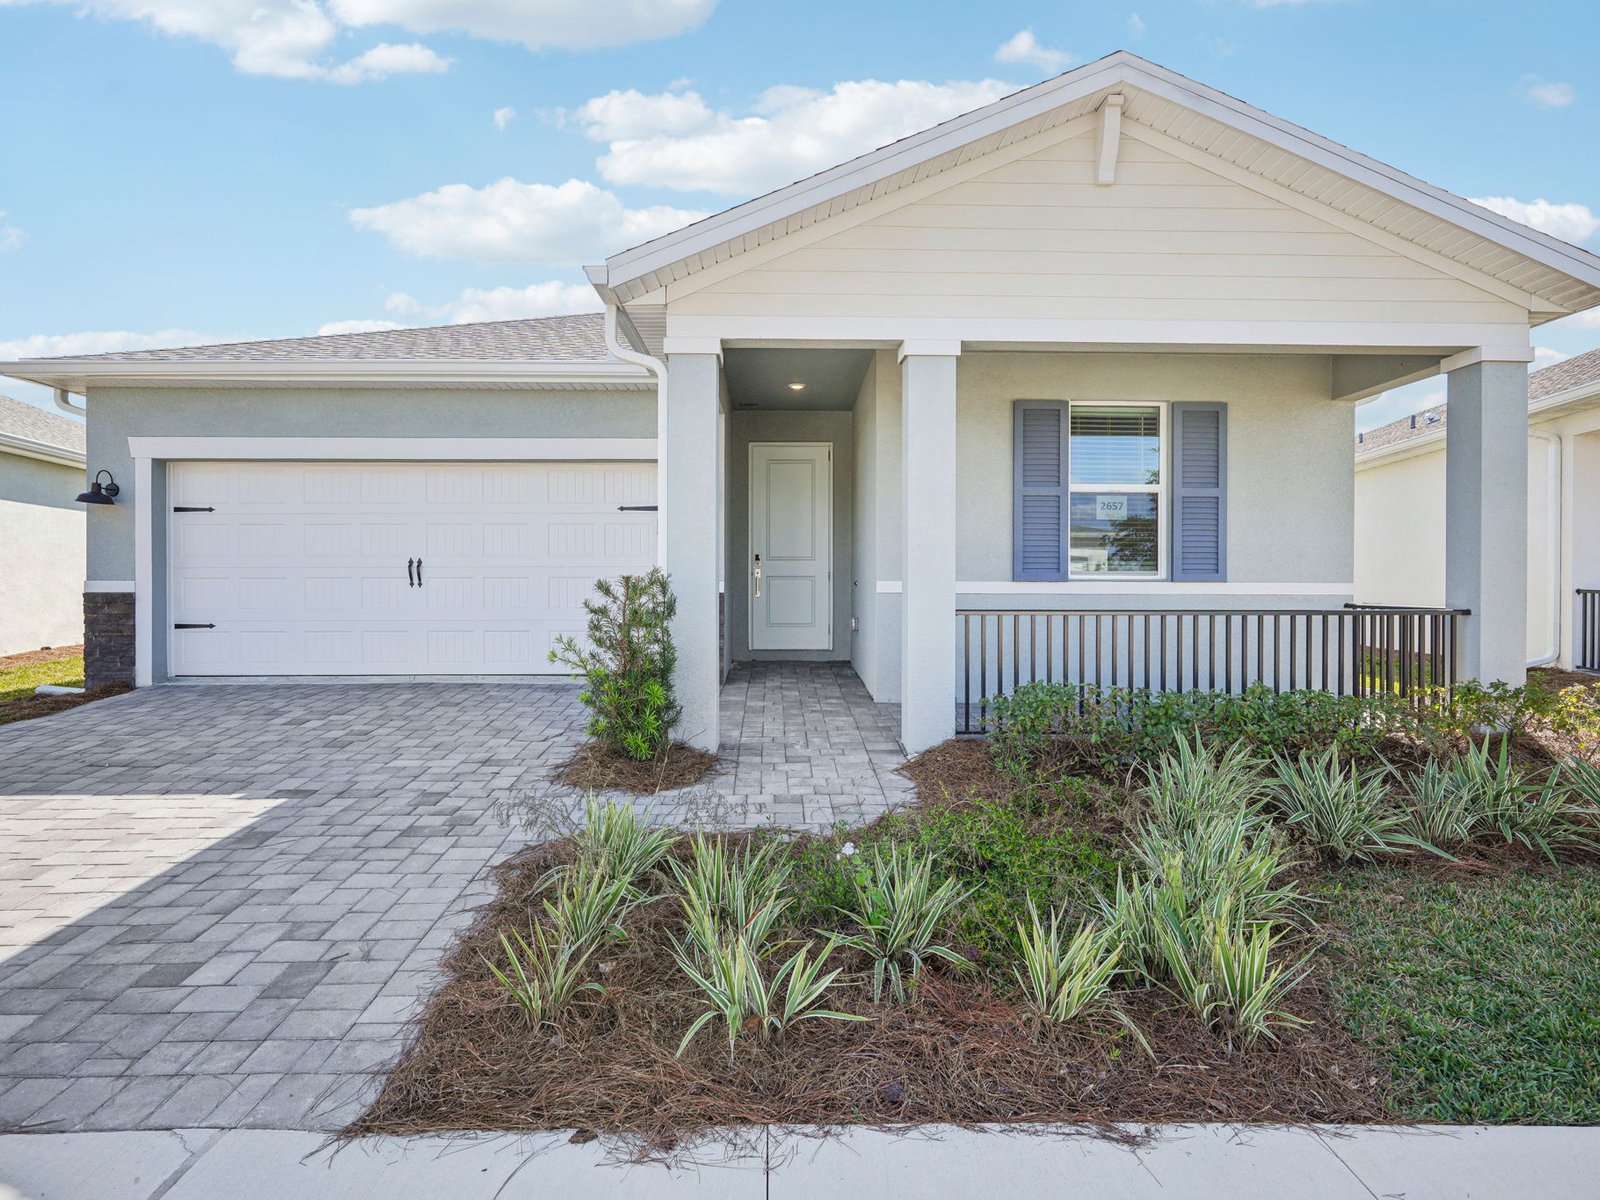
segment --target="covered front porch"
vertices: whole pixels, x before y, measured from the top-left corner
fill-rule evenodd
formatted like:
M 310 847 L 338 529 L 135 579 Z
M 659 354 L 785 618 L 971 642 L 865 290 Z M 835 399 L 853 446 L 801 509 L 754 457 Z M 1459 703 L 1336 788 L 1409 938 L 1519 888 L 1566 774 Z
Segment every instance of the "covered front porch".
M 1238 691 L 1251 684 L 1345 692 L 1425 689 L 1469 678 L 1522 682 L 1526 529 L 1519 519 L 1526 491 L 1526 369 L 1516 353 L 1413 347 L 1368 354 L 1297 349 L 1020 347 L 905 342 L 896 346 L 727 346 L 717 353 L 672 353 L 661 419 L 663 555 L 678 595 L 679 692 L 686 736 L 709 748 L 727 740 L 726 725 L 747 719 L 719 687 L 745 664 L 846 663 L 874 703 L 897 706 L 894 733 L 908 754 L 984 726 L 987 701 L 1033 678 L 1111 686 Z M 1451 399 L 1447 605 L 1360 607 L 1354 580 L 1352 404 L 1396 377 L 1444 369 Z

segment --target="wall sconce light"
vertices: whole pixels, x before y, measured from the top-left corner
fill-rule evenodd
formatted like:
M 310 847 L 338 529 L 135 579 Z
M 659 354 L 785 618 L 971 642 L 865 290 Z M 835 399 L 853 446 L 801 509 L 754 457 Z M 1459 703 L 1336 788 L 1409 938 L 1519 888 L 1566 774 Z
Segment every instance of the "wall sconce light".
M 79 494 L 76 498 L 77 502 L 89 504 L 106 505 L 114 504 L 114 498 L 121 490 L 108 470 L 99 470 L 92 481 L 89 491 Z M 102 475 L 107 479 L 103 485 L 100 479 Z

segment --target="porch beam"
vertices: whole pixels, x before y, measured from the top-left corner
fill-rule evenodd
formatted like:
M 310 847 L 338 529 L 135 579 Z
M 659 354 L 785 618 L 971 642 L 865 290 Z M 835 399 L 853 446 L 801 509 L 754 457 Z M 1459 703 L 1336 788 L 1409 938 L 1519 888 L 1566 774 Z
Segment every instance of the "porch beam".
M 1458 672 L 1461 678 L 1520 685 L 1525 681 L 1527 656 L 1527 563 L 1528 407 L 1527 366 L 1524 361 L 1498 361 L 1469 355 L 1447 375 L 1448 420 L 1446 427 L 1446 600 L 1450 607 L 1470 609 L 1459 643 Z
M 671 354 L 668 379 L 660 397 L 663 470 L 659 484 L 662 559 L 679 607 L 671 628 L 677 652 L 675 694 L 682 711 L 675 735 L 701 750 L 716 752 L 719 744 L 718 525 L 720 462 L 718 425 L 720 356 L 711 353 Z
M 953 736 L 955 728 L 956 665 L 955 636 L 956 528 L 956 386 L 959 345 L 920 347 L 906 345 L 902 363 L 902 569 L 901 740 L 906 753 L 914 755 Z M 943 353 L 919 353 L 918 349 L 935 349 Z

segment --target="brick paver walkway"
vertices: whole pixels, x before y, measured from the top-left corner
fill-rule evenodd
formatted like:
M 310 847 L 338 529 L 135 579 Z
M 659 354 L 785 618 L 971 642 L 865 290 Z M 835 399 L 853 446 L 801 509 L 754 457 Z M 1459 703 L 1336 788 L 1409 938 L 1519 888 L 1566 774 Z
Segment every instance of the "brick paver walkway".
M 579 798 L 549 788 L 545 778 L 578 738 L 583 720 L 571 685 L 394 683 L 153 688 L 0 730 L 0 1128 L 103 1130 L 200 1126 L 333 1129 L 355 1114 L 376 1070 L 398 1052 L 405 1022 L 429 989 L 441 954 L 489 890 L 483 870 L 529 839 L 506 802 L 535 795 L 571 808 Z M 666 795 L 650 803 L 663 818 L 698 814 L 731 824 L 821 824 L 866 818 L 904 795 L 891 708 L 873 705 L 849 669 L 785 665 L 737 670 L 724 696 L 726 768 L 695 796 Z

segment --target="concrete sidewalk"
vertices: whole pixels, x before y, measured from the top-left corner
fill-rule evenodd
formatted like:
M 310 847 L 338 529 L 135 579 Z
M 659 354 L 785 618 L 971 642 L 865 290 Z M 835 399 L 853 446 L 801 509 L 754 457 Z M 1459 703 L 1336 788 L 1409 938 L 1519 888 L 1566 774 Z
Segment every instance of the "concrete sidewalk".
M 322 1134 L 271 1130 L 185 1130 L 0 1136 L 0 1197 L 4 1200 L 432 1200 L 526 1200 L 533 1197 L 697 1197 L 770 1200 L 836 1195 L 947 1197 L 1026 1197 L 1207 1198 L 1293 1197 L 1297 1200 L 1483 1200 L 1592 1198 L 1600 1192 L 1592 1164 L 1600 1160 L 1600 1128 L 1293 1128 L 1209 1125 L 1163 1127 L 1133 1149 L 1069 1131 L 1046 1133 L 925 1129 L 901 1135 L 859 1129 L 829 1140 L 750 1130 L 742 1152 L 710 1147 L 684 1168 L 617 1165 L 601 1142 L 572 1146 L 563 1135 L 382 1138 L 329 1152 Z

